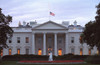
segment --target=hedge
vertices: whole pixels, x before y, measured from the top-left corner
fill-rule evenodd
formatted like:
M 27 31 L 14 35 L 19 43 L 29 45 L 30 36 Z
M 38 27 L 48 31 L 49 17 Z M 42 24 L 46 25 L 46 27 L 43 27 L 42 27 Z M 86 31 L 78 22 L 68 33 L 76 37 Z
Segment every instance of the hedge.
M 42 56 L 38 55 L 5 55 L 7 56 L 3 56 L 2 59 L 4 61 L 9 61 L 7 60 L 11 61 L 15 61 L 26 60 L 48 60 L 49 56 L 45 55 L 40 55 Z M 81 55 L 83 56 L 78 55 L 66 54 L 68 55 L 57 56 L 53 56 L 53 60 L 84 60 L 89 56 L 87 55 Z

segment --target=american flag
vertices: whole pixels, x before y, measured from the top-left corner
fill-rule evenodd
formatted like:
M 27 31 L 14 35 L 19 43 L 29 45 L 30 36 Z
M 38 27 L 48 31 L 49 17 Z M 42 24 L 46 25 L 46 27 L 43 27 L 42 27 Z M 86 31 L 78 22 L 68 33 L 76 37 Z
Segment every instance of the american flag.
M 50 11 L 50 15 L 55 16 L 55 14 L 51 12 Z

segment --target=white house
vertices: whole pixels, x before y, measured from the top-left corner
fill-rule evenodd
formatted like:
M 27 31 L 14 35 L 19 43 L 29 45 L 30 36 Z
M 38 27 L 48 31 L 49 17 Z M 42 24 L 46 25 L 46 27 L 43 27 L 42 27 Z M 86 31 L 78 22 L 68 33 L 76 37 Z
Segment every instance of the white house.
M 91 48 L 86 44 L 84 42 L 83 46 L 79 41 L 80 35 L 82 33 L 83 29 L 83 27 L 79 25 L 78 26 L 76 20 L 73 25 L 69 25 L 69 22 L 64 21 L 64 22 L 61 23 L 63 24 L 59 24 L 51 21 L 47 21 L 49 22 L 46 22 L 42 24 L 37 24 L 37 22 L 30 22 L 29 24 L 25 24 L 27 23 L 25 22 L 24 21 L 22 26 L 20 23 L 18 27 L 12 27 L 13 31 L 14 29 L 13 37 L 7 40 L 7 45 L 8 43 L 9 48 L 1 50 L 2 51 L 1 54 L 2 56 L 6 55 L 21 54 L 27 54 L 44 55 L 48 55 L 50 51 L 51 52 L 56 56 L 61 55 L 62 55 L 70 53 L 77 55 L 87 55 L 96 54 L 97 52 L 97 50 L 95 46 L 93 49 L 89 49 Z

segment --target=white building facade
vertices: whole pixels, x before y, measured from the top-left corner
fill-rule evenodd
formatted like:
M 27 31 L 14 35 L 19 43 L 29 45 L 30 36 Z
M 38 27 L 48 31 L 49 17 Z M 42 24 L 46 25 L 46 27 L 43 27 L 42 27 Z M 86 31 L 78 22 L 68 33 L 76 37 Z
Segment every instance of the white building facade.
M 69 25 L 69 23 L 68 22 L 64 22 L 61 24 L 60 24 L 50 21 L 47 22 L 42 24 L 38 24 L 35 22 L 30 22 L 30 25 L 26 25 L 25 21 L 22 26 L 21 24 L 17 27 L 12 27 L 13 31 L 14 29 L 13 37 L 7 40 L 7 44 L 9 47 L 9 48 L 1 50 L 2 51 L 1 54 L 3 56 L 7 55 L 22 54 L 26 54 L 43 55 L 48 55 L 50 51 L 51 52 L 55 55 L 55 56 L 67 54 L 71 53 L 75 55 L 90 55 L 97 54 L 97 48 L 95 47 L 92 49 L 86 44 L 84 42 L 83 46 L 81 43 L 80 45 L 79 39 L 81 34 L 83 30 L 83 27 L 79 25 L 78 26 L 76 21 L 75 20 L 74 25 Z

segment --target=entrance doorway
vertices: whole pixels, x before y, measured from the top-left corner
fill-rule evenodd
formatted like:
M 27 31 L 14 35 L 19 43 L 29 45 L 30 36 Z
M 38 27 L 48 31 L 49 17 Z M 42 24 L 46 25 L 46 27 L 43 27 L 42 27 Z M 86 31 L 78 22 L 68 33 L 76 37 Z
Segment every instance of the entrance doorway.
M 59 49 L 58 51 L 58 55 L 60 55 L 61 57 L 62 53 L 62 49 Z
M 40 48 L 38 51 L 38 55 L 42 55 L 42 50 Z

